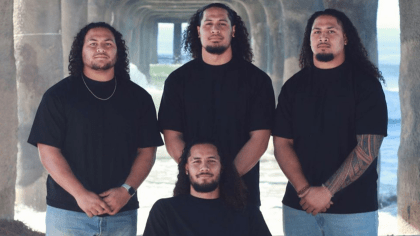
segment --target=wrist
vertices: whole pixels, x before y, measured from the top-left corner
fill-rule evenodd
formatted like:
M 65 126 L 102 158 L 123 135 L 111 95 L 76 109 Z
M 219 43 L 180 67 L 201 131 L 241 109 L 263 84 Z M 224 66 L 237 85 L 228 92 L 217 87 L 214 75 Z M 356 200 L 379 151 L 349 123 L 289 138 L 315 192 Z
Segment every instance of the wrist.
M 125 183 L 120 186 L 122 187 L 127 191 L 130 196 L 131 197 L 135 195 L 136 191 L 134 188 L 129 185 Z
M 332 199 L 333 195 L 334 196 L 330 190 L 326 185 L 322 184 L 322 187 L 326 190 L 324 191 L 328 192 L 328 193 Z
M 297 192 L 298 197 L 301 198 L 305 196 L 309 191 L 309 189 L 312 187 L 308 184 L 302 188 L 298 191 Z

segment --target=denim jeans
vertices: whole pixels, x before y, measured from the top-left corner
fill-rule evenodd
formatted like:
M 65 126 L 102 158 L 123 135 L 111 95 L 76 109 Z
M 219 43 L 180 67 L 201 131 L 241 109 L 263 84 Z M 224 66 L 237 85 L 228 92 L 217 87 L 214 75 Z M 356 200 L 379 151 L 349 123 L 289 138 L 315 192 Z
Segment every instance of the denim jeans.
M 315 216 L 309 214 L 302 210 L 297 210 L 293 208 L 283 205 L 283 224 L 284 234 L 287 236 L 299 236 L 303 235 L 308 236 L 336 236 L 334 235 L 343 236 L 378 236 L 378 212 L 376 211 L 364 213 L 344 214 L 338 214 L 320 213 Z
M 49 206 L 47 206 L 46 217 L 46 235 L 49 236 L 136 236 L 137 230 L 137 210 L 125 211 L 112 216 L 101 217 L 97 216 L 90 218 L 84 213 L 60 209 Z

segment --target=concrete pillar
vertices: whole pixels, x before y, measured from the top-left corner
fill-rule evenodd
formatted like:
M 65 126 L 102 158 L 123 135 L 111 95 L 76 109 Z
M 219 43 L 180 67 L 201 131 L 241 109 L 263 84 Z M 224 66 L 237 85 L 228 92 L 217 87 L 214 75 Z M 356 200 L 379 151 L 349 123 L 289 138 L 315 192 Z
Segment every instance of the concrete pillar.
M 0 1 L 0 52 L 0 75 L 3 77 L 0 80 L 0 128 L 2 135 L 0 139 L 0 172 L 2 177 L 0 179 L 0 219 L 14 220 L 15 189 L 16 177 L 17 151 L 17 130 L 18 126 L 17 109 L 16 72 L 13 43 L 13 1 Z
M 224 2 L 227 4 L 234 10 L 235 10 L 245 24 L 245 26 L 247 29 L 248 33 L 251 33 L 251 27 L 249 17 L 247 12 L 242 2 L 231 2 L 233 3 Z
M 377 35 L 377 31 L 376 27 L 377 17 L 378 1 L 376 0 L 367 1 L 363 0 L 323 0 L 325 8 L 333 8 L 341 11 L 345 13 L 350 19 L 356 28 L 363 43 L 368 53 L 370 61 L 377 65 L 378 63 Z
M 157 64 L 158 62 L 157 44 L 158 36 L 158 22 L 154 20 L 152 28 L 153 33 L 151 34 L 152 38 L 150 42 L 151 56 L 151 63 L 153 64 Z M 182 49 L 182 44 L 180 46 Z
M 69 74 L 68 68 L 69 60 L 69 55 L 74 38 L 79 31 L 87 24 L 87 13 L 88 9 L 87 0 L 81 0 L 77 1 L 71 0 L 61 0 L 61 21 L 62 37 L 63 59 L 63 69 L 64 77 L 67 77 Z
M 179 64 L 181 61 L 181 50 L 182 46 L 181 43 L 182 39 L 181 30 L 181 23 L 177 22 L 178 23 L 174 23 L 173 43 L 173 54 L 174 64 Z
M 108 1 L 100 0 L 87 0 L 88 2 L 88 7 L 87 5 L 88 13 L 88 22 L 95 22 L 104 21 L 108 23 L 105 18 L 106 12 L 106 2 Z
M 16 67 L 17 71 L 18 115 L 19 126 L 18 133 L 18 156 L 17 175 L 16 202 L 32 207 L 37 210 L 41 211 L 46 209 L 46 205 L 45 201 L 46 191 L 45 183 L 47 174 L 39 160 L 37 149 L 27 143 L 28 136 L 32 125 L 36 110 L 43 94 L 48 88 L 63 78 L 62 49 L 62 40 L 60 31 L 61 25 L 60 4 L 60 0 L 40 0 L 36 1 L 28 0 L 14 0 L 14 30 Z
M 252 47 L 254 55 L 254 64 L 262 70 L 267 71 L 268 46 L 268 40 L 267 42 L 268 34 L 268 28 L 265 16 L 267 16 L 260 2 L 252 0 L 246 0 L 244 2 L 249 16 L 251 27 L 250 33 L 252 38 Z
M 401 61 L 400 65 L 399 90 L 401 106 L 401 139 L 398 154 L 399 161 L 398 166 L 398 213 L 400 233 L 408 233 L 410 226 L 404 227 L 406 222 L 418 230 L 420 226 L 420 147 L 420 68 L 420 62 L 419 58 L 420 52 L 420 1 L 414 0 L 399 0 L 401 22 Z
M 275 93 L 276 101 L 277 99 L 283 84 L 284 56 L 284 45 L 282 33 L 282 22 L 283 24 L 282 15 L 282 11 L 280 1 L 274 0 L 260 0 L 263 4 L 265 10 L 267 14 L 267 20 L 268 24 L 271 43 L 270 49 L 271 57 L 269 58 L 268 71 L 272 80 L 273 85 Z
M 132 41 L 129 47 L 130 55 L 130 62 L 138 66 L 138 65 L 140 62 L 140 55 L 141 53 L 139 45 L 140 43 L 140 31 L 136 26 L 132 31 L 131 36 L 132 34 Z

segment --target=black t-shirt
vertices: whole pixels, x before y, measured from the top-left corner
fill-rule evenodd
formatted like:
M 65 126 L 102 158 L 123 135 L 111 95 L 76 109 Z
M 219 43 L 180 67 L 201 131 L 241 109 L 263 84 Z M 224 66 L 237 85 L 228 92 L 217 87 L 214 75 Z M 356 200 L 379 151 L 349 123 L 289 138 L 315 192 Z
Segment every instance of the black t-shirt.
M 367 134 L 387 135 L 387 110 L 384 93 L 378 79 L 369 76 L 353 68 L 346 62 L 338 67 L 330 69 L 305 68 L 296 74 L 285 83 L 279 96 L 273 135 L 294 140 L 294 148 L 301 164 L 304 175 L 312 186 L 319 186 L 326 182 L 337 170 L 355 147 L 357 143 L 356 135 Z M 377 158 L 360 178 L 344 189 L 336 193 L 332 200 L 334 203 L 326 213 L 356 213 L 373 211 L 378 209 L 377 196 Z M 289 182 L 287 186 L 283 202 L 287 206 L 297 209 L 302 210 L 295 190 Z
M 117 79 L 117 86 L 114 94 L 109 100 L 103 101 L 96 98 L 89 92 L 80 76 L 71 76 L 62 80 L 46 91 L 39 106 L 28 141 L 31 144 L 37 146 L 37 142 L 59 148 L 74 174 L 86 189 L 98 194 L 111 188 L 121 186 L 129 175 L 138 148 L 159 146 L 163 144 L 158 128 L 155 108 L 150 95 L 143 89 L 129 80 Z M 82 212 L 72 196 L 48 176 L 47 183 L 47 205 L 63 209 Z M 98 82 L 85 77 L 86 84 L 95 95 L 101 98 L 108 98 L 115 89 L 115 79 L 107 82 Z M 133 197 L 120 211 L 138 209 L 138 202 L 137 197 Z
M 196 138 L 207 138 L 215 140 L 220 143 L 224 153 L 233 161 L 239 151 L 250 138 L 249 133 L 256 130 L 271 129 L 274 116 L 275 102 L 273 89 L 271 80 L 265 73 L 250 63 L 240 59 L 234 58 L 229 62 L 219 66 L 214 66 L 204 63 L 202 59 L 196 59 L 186 64 L 170 74 L 166 81 L 159 111 L 159 122 L 161 130 L 171 130 L 183 132 L 184 141 L 188 142 Z M 249 202 L 260 206 L 259 189 L 259 162 L 255 167 L 242 177 L 250 193 Z
M 190 195 L 180 195 L 175 197 L 158 200 L 154 205 L 151 210 L 148 218 L 143 236 L 237 236 L 272 236 L 258 207 L 254 205 L 247 206 L 246 208 L 240 210 L 236 210 L 226 207 L 220 199 L 203 199 L 194 197 Z

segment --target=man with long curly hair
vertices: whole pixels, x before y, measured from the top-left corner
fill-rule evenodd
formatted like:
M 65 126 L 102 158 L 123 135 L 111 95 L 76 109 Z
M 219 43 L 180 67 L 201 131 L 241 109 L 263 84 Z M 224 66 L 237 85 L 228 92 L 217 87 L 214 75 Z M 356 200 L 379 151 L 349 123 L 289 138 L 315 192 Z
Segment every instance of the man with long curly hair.
M 273 89 L 271 80 L 265 73 L 250 63 L 252 59 L 252 52 L 250 47 L 248 33 L 240 16 L 228 6 L 218 3 L 212 3 L 198 10 L 190 19 L 188 28 L 184 33 L 184 49 L 190 53 L 194 59 L 170 74 L 166 81 L 159 112 L 159 123 L 164 136 L 167 150 L 177 163 L 186 143 L 196 138 L 210 138 L 221 142 L 221 148 L 234 163 L 240 175 L 243 179 L 249 193 L 248 199 L 250 204 L 260 205 L 259 186 L 259 160 L 267 147 L 274 115 L 275 102 Z
M 169 236 L 174 235 L 193 236 L 198 235 L 237 236 L 267 236 L 271 234 L 258 207 L 254 205 L 245 206 L 245 197 L 244 186 L 232 162 L 222 154 L 215 143 L 207 141 L 196 140 L 187 144 L 180 158 L 178 179 L 174 191 L 174 197 L 158 200 L 151 209 L 143 236 Z
M 80 30 L 73 42 L 69 58 L 69 66 L 70 76 L 62 80 L 46 91 L 39 106 L 29 138 L 28 142 L 38 147 L 41 161 L 48 172 L 47 189 L 46 235 L 136 235 L 138 202 L 136 190 L 149 173 L 154 163 L 156 147 L 163 144 L 159 132 L 154 105 L 150 95 L 143 89 L 130 80 L 128 68 L 127 48 L 121 34 L 108 24 L 103 22 L 89 24 Z
M 287 81 L 282 88 L 276 112 L 275 126 L 273 130 L 275 150 L 275 156 L 281 168 L 289 180 L 283 200 L 284 235 L 377 235 L 378 228 L 377 173 L 377 158 L 382 141 L 387 134 L 387 109 L 383 90 L 380 82 L 384 79 L 375 65 L 371 62 L 354 26 L 345 14 L 333 9 L 327 9 L 313 14 L 308 21 L 305 31 L 300 57 L 300 65 L 302 69 Z

